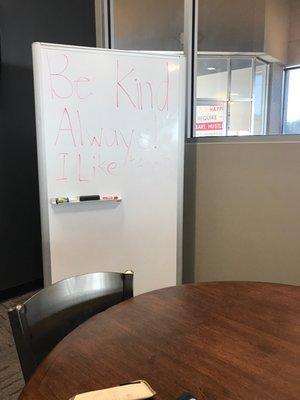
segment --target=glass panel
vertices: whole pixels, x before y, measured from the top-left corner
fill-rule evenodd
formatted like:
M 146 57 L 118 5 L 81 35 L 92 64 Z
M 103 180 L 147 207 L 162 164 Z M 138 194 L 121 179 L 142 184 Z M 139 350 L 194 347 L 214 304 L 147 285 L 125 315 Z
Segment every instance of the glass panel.
M 198 57 L 197 76 L 197 98 L 215 99 L 222 100 L 226 100 L 227 98 L 228 67 L 228 62 L 227 58 L 212 58 Z
M 266 88 L 267 82 L 266 83 L 267 75 L 267 65 L 259 60 L 256 60 L 255 65 L 255 71 L 254 94 L 254 110 L 253 133 L 255 135 L 259 135 L 264 134 L 264 121 L 265 99 Z
M 265 14 L 266 2 L 261 0 L 257 1 L 245 0 L 199 0 L 198 11 L 198 51 L 209 52 L 217 52 L 221 53 L 230 52 L 241 53 L 264 52 L 265 24 Z
M 258 65 L 257 75 L 254 83 L 254 65 L 255 55 L 266 54 L 266 59 L 283 63 L 281 56 L 284 52 L 283 48 L 280 56 L 278 43 L 285 34 L 278 26 L 277 22 L 285 18 L 285 14 L 289 9 L 289 1 L 280 2 L 280 6 L 272 1 L 218 0 L 198 0 L 198 23 L 197 48 L 198 52 L 197 79 L 197 99 L 213 99 L 227 101 L 227 109 L 231 109 L 231 127 L 227 135 L 263 134 L 265 129 L 266 114 L 266 92 L 268 85 L 268 70 L 264 63 Z M 220 71 L 211 69 L 210 74 L 204 70 L 216 65 L 209 65 L 213 55 L 220 65 L 222 58 L 224 65 L 226 59 L 230 58 L 230 66 L 228 83 L 229 87 L 226 86 L 225 80 L 220 79 L 225 75 L 225 67 Z M 278 36 L 272 33 L 278 29 Z M 252 100 L 255 108 L 252 113 Z
M 281 134 L 283 125 L 284 133 L 300 134 L 300 107 L 296 107 L 300 102 L 300 84 L 295 77 L 291 77 L 294 83 L 288 80 L 284 89 L 283 71 L 287 68 L 300 66 L 300 0 L 259 0 L 255 1 L 237 0 L 198 0 L 198 21 L 197 44 L 198 56 L 229 56 L 239 60 L 233 61 L 230 92 L 230 101 L 235 102 L 241 100 L 254 100 L 252 128 L 254 134 Z M 258 65 L 254 83 L 251 77 L 251 68 L 250 61 L 242 61 L 252 56 L 261 57 L 268 63 L 267 67 L 263 65 Z M 282 106 L 283 102 L 285 110 L 284 121 L 282 115 Z M 246 107 L 237 105 L 233 107 L 239 108 Z M 285 92 L 285 99 L 282 97 Z
M 228 136 L 236 136 L 251 135 L 251 102 L 230 102 L 229 108 L 230 106 L 229 125 Z
M 300 91 L 300 68 L 295 69 L 287 70 L 287 78 L 286 83 L 287 81 L 286 94 L 286 108 L 284 126 L 284 134 L 300 134 L 300 109 L 299 105 Z
M 195 137 L 218 136 L 226 136 L 226 102 L 210 102 L 212 103 L 204 102 L 198 102 L 196 109 L 196 124 Z
M 252 59 L 241 59 L 237 58 L 231 60 L 231 92 L 230 94 L 231 100 L 246 99 L 251 99 L 252 95 Z
M 114 48 L 120 49 L 141 50 L 181 51 L 183 51 L 184 12 L 184 0 L 165 0 L 161 1 L 153 0 L 113 0 L 114 38 Z

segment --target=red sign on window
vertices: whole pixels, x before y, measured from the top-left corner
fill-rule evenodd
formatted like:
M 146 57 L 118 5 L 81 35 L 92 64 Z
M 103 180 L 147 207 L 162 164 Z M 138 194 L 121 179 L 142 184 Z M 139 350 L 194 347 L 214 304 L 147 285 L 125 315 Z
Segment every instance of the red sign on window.
M 201 105 L 197 106 L 196 113 L 196 136 L 219 136 L 224 134 L 224 118 L 225 120 L 224 114 L 225 108 L 223 104 L 217 105 Z
M 196 130 L 203 131 L 219 130 L 223 130 L 223 122 L 216 122 L 214 123 L 196 123 Z

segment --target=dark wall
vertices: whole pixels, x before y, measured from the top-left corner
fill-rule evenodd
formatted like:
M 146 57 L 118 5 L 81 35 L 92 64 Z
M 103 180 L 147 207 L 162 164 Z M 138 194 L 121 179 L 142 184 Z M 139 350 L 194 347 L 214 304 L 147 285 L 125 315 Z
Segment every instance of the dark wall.
M 0 85 L 0 183 L 1 187 L 0 204 L 0 231 L 1 245 L 0 276 L 0 291 L 8 288 L 15 287 L 42 277 L 42 259 L 41 250 L 36 143 L 32 67 L 31 42 L 38 41 L 89 46 L 95 46 L 94 0 L 0 0 L 0 26 L 2 59 Z

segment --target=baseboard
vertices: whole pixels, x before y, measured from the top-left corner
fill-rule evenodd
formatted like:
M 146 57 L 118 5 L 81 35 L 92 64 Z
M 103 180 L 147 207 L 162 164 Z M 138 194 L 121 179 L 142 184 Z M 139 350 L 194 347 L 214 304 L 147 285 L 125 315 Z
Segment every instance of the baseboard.
M 0 301 L 2 301 L 15 297 L 20 296 L 24 294 L 34 290 L 43 288 L 43 281 L 42 279 L 38 279 L 30 282 L 27 282 L 18 286 L 10 288 L 4 290 L 0 290 Z

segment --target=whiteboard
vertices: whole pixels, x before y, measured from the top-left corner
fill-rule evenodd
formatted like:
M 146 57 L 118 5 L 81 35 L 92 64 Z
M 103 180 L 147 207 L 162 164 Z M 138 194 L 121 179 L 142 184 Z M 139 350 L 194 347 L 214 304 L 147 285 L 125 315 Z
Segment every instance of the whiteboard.
M 44 272 L 45 286 L 71 276 L 98 271 L 124 272 L 127 268 L 134 271 L 134 293 L 138 294 L 167 286 L 172 286 L 181 281 L 182 219 L 184 119 L 184 56 L 147 54 L 41 43 L 33 43 L 33 58 L 39 173 Z M 96 195 L 119 195 L 123 201 L 117 202 L 90 201 L 53 205 L 51 198 Z

